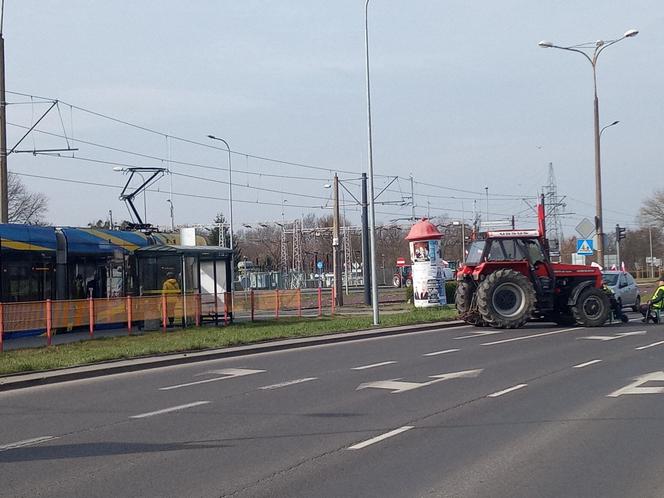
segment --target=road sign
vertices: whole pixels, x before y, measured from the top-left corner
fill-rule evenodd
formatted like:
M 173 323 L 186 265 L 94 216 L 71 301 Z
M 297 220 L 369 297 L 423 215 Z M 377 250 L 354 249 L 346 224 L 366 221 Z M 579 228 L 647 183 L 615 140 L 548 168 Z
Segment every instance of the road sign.
M 404 257 L 400 257 L 396 259 L 396 264 L 398 267 L 402 267 L 406 265 L 406 261 Z
M 577 254 L 582 255 L 592 255 L 594 250 L 593 247 L 593 239 L 577 239 Z
M 323 268 L 323 261 L 318 261 L 317 263 L 317 267 L 319 270 Z
M 587 239 L 595 232 L 595 226 L 589 218 L 584 218 L 575 228 L 577 232 L 582 238 Z

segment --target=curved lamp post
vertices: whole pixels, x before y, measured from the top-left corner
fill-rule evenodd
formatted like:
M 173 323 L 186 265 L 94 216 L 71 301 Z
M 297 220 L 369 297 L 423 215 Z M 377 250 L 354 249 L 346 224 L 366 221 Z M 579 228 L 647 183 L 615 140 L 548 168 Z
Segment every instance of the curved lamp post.
M 601 173 L 600 144 L 599 107 L 597 92 L 597 86 L 596 67 L 598 58 L 601 52 L 608 47 L 625 39 L 633 37 L 638 34 L 638 30 L 634 29 L 630 29 L 619 38 L 607 41 L 599 40 L 593 43 L 588 43 L 564 47 L 556 45 L 549 41 L 544 40 L 539 42 L 539 46 L 543 48 L 554 48 L 578 53 L 584 56 L 591 64 L 593 73 L 594 105 L 594 136 L 595 158 L 596 206 L 596 217 L 595 221 L 597 236 L 597 252 L 599 264 L 604 266 L 604 240 L 602 210 Z

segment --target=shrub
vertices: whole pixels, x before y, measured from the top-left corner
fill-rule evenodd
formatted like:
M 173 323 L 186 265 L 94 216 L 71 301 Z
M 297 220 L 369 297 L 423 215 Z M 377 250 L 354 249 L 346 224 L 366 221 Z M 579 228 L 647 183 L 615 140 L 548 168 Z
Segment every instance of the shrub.
M 447 302 L 449 304 L 454 304 L 455 302 L 455 295 L 458 283 L 455 281 L 446 281 L 445 284 L 445 290 Z
M 413 294 L 413 286 L 411 285 L 405 287 L 405 294 L 406 302 L 411 303 L 415 302 L 413 300 L 414 297 Z

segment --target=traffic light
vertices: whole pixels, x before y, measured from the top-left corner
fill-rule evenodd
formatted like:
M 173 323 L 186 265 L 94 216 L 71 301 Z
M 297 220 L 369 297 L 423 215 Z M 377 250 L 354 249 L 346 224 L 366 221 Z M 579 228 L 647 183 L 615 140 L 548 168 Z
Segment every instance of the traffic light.
M 625 231 L 626 233 L 626 228 L 621 228 L 617 223 L 616 226 L 615 230 L 616 236 L 616 241 L 621 241 L 619 240 L 625 239 L 626 236 Z

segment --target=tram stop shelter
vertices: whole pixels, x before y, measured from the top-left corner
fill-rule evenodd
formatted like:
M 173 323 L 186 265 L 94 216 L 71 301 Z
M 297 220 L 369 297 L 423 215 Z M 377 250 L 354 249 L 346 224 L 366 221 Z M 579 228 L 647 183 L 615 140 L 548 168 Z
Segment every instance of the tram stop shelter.
M 232 321 L 231 290 L 231 266 L 233 259 L 232 249 L 209 246 L 155 245 L 140 248 L 135 251 L 138 270 L 138 287 L 141 296 L 162 296 L 164 292 L 164 283 L 170 278 L 175 278 L 180 289 L 168 292 L 168 318 L 171 323 L 181 321 L 185 325 L 200 321 L 214 321 L 216 325 L 220 321 Z

